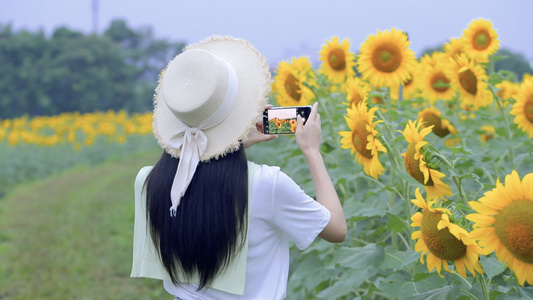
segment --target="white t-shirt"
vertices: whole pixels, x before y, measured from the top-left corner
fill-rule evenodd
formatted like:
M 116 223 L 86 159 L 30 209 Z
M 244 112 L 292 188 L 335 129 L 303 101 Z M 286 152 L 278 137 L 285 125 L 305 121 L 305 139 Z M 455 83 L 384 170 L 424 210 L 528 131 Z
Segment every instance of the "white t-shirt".
M 197 299 L 215 299 L 219 300 L 230 299 L 283 299 L 286 294 L 289 264 L 289 241 L 293 241 L 298 248 L 302 250 L 308 247 L 322 231 L 330 219 L 330 212 L 323 206 L 310 197 L 289 177 L 277 167 L 261 165 L 254 175 L 250 194 L 249 207 L 248 250 L 246 264 L 246 281 L 243 295 L 237 295 L 224 292 L 212 288 L 196 291 L 197 286 L 192 284 L 183 284 L 177 287 L 169 280 L 164 280 L 164 286 L 168 293 L 186 300 Z

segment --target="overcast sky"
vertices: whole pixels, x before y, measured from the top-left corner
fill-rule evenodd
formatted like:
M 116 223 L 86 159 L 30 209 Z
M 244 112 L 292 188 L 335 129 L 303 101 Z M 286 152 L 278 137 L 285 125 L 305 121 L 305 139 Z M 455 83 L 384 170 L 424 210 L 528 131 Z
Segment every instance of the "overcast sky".
M 316 62 L 322 44 L 333 36 L 350 39 L 352 53 L 356 51 L 367 36 L 393 27 L 408 32 L 411 43 L 410 48 L 419 54 L 428 47 L 440 46 L 452 37 L 459 37 L 471 21 L 481 17 L 490 20 L 499 35 L 501 46 L 522 54 L 529 60 L 533 62 L 533 1 L 529 0 L 370 0 L 363 1 L 355 0 L 323 0 L 280 0 L 266 1 L 244 0 L 190 0 L 186 1 L 172 0 L 0 0 L 0 24 L 11 23 L 15 29 L 24 28 L 33 31 L 41 29 L 48 33 L 61 24 L 88 33 L 96 27 L 99 32 L 107 28 L 111 20 L 119 18 L 125 19 L 130 27 L 137 28 L 145 26 L 152 26 L 155 36 L 176 41 L 196 42 L 214 34 L 235 36 L 247 39 L 273 63 L 295 56 L 307 55 Z M 97 10 L 92 9 L 97 2 Z

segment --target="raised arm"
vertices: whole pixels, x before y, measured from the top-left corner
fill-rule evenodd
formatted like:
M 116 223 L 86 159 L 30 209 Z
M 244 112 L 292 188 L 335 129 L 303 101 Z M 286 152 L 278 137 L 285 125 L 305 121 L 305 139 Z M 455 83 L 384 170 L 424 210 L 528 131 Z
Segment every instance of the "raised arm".
M 318 112 L 318 102 L 313 105 L 311 113 L 307 121 L 305 126 L 303 126 L 303 121 L 298 114 L 296 133 L 296 141 L 304 156 L 308 165 L 316 192 L 316 200 L 330 211 L 331 218 L 328 224 L 319 235 L 319 236 L 327 241 L 335 243 L 339 243 L 345 240 L 347 233 L 347 228 L 344 213 L 336 191 L 327 171 L 320 151 L 321 137 L 321 121 Z

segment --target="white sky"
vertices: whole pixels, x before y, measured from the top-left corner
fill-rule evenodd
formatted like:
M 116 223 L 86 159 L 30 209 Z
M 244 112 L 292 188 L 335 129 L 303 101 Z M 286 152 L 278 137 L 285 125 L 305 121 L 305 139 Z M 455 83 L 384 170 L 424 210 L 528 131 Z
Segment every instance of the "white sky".
M 25 28 L 33 31 L 42 28 L 48 34 L 59 25 L 65 25 L 72 29 L 91 32 L 93 27 L 92 3 L 98 1 L 98 29 L 101 33 L 113 19 L 121 18 L 126 19 L 130 27 L 152 26 L 155 36 L 190 43 L 199 41 L 213 34 L 228 35 L 247 39 L 267 57 L 271 64 L 297 56 L 306 55 L 316 62 L 322 44 L 333 36 L 338 36 L 342 39 L 349 38 L 352 52 L 356 52 L 367 36 L 393 27 L 408 32 L 411 42 L 410 48 L 419 54 L 426 48 L 438 46 L 448 41 L 452 37 L 459 37 L 472 20 L 482 17 L 491 20 L 499 35 L 501 46 L 522 54 L 529 60 L 533 61 L 533 38 L 530 33 L 533 26 L 533 1 L 527 0 L 333 0 L 276 0 L 268 1 L 246 0 L 187 0 L 0 0 L 0 24 L 11 23 L 15 29 Z
M 274 118 L 283 119 L 292 119 L 296 117 L 296 109 L 294 108 L 291 108 L 287 109 L 278 109 L 270 110 L 268 116 L 268 120 L 270 120 Z

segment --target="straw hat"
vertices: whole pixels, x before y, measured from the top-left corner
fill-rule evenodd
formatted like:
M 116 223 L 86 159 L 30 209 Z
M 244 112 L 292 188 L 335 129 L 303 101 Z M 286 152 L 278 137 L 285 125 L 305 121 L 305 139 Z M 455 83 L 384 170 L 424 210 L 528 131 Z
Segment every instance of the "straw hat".
M 221 157 L 238 149 L 249 130 L 254 126 L 266 103 L 266 99 L 270 90 L 270 72 L 265 58 L 249 43 L 241 39 L 213 36 L 196 45 L 191 45 L 173 59 L 162 73 L 154 97 L 153 131 L 161 147 L 173 157 L 180 158 L 171 188 L 171 201 L 170 216 L 176 216 L 176 210 L 194 175 L 199 162 Z
M 215 113 L 219 115 L 210 128 L 200 128 L 207 138 L 205 152 L 200 155 L 200 161 L 206 161 L 223 156 L 238 149 L 240 141 L 244 139 L 248 131 L 254 126 L 266 103 L 266 99 L 270 91 L 271 77 L 266 59 L 247 41 L 227 36 L 213 36 L 197 44 L 189 46 L 172 60 L 161 74 L 154 98 L 153 130 L 159 144 L 170 155 L 177 158 L 181 155 L 181 149 L 176 149 L 170 141 L 172 137 L 186 125 L 194 129 Z

